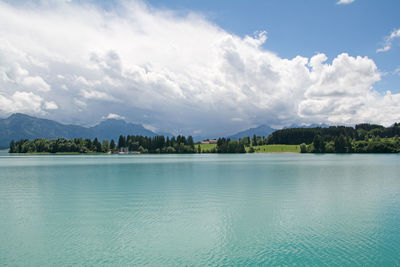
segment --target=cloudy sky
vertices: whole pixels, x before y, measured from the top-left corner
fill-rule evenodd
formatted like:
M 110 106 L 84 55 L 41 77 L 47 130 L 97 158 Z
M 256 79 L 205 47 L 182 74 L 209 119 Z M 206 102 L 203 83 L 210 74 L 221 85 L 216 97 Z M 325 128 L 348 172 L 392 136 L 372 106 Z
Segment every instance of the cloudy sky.
M 326 123 L 331 124 L 352 124 L 362 122 L 370 122 L 388 125 L 400 119 L 400 1 L 345 0 L 213 1 L 160 0 L 148 1 L 60 1 L 0 1 L 0 118 L 18 112 L 68 123 L 92 125 L 106 118 L 123 118 L 128 122 L 140 123 L 153 130 L 198 135 L 223 135 L 263 124 L 279 127 L 292 124 Z

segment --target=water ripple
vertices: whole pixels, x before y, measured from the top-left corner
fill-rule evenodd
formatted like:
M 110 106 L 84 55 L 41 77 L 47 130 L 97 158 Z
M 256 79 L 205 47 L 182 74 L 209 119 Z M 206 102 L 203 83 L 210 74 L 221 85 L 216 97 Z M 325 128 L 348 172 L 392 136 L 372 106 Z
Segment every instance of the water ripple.
M 400 180 L 398 176 L 400 169 L 400 157 L 396 155 L 273 155 L 154 155 L 120 157 L 116 156 L 25 156 L 0 157 L 0 255 L 0 266 L 49 266 L 68 265 L 91 266 L 95 265 L 116 266 L 214 266 L 251 265 L 372 266 L 395 266 L 400 264 Z

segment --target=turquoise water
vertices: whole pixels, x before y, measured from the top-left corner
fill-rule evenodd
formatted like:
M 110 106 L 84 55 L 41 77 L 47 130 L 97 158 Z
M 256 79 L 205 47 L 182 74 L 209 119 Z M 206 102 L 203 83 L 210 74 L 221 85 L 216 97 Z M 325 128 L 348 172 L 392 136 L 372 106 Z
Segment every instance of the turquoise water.
M 81 266 L 104 265 L 110 266 L 143 265 L 159 266 L 208 265 L 213 266 L 230 265 L 336 265 L 389 266 L 400 265 L 400 155 L 327 155 L 295 154 L 199 155 L 79 156 L 12 156 L 2 152 L 0 159 L 0 266 Z

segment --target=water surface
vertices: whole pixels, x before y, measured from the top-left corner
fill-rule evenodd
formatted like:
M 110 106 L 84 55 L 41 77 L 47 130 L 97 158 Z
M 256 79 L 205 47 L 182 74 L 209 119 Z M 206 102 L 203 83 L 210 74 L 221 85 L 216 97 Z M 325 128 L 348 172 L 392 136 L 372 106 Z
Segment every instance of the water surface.
M 186 265 L 312 265 L 316 266 L 331 265 L 395 266 L 400 265 L 400 155 L 323 155 L 301 154 L 191 155 L 143 155 L 121 156 L 116 155 L 80 156 L 11 156 L 2 152 L 0 159 L 0 266 L 125 265 L 177 266 Z

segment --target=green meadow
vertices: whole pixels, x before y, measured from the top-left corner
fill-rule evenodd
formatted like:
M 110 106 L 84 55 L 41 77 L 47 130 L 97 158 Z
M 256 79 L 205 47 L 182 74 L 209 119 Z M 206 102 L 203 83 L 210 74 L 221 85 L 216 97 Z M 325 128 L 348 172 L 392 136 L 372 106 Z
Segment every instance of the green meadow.
M 215 144 L 200 144 L 201 149 L 202 153 L 205 153 L 210 152 L 215 148 L 218 146 Z M 197 149 L 197 146 L 196 147 Z

